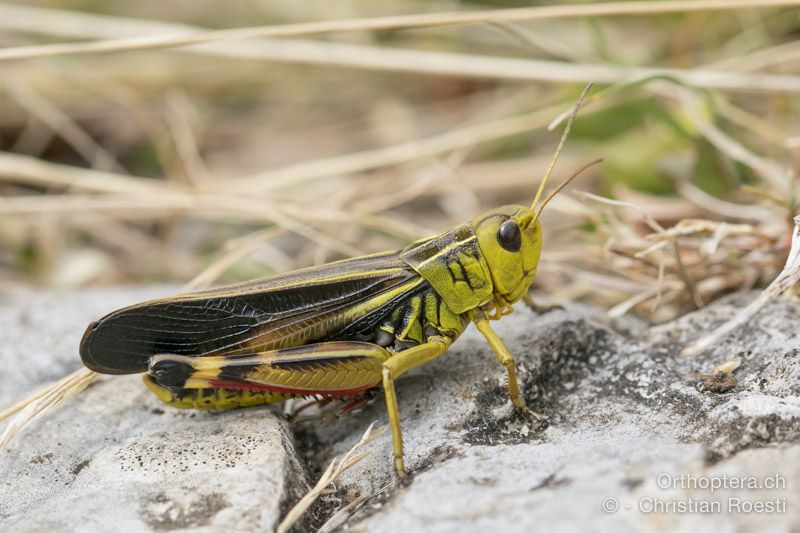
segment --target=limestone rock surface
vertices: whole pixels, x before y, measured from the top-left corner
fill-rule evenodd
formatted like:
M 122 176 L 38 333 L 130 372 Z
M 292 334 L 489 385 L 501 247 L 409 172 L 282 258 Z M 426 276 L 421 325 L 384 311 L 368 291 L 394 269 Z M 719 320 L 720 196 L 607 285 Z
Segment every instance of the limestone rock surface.
M 678 355 L 685 344 L 723 322 L 752 298 L 752 292 L 734 295 L 671 323 L 650 327 L 633 319 L 610 321 L 598 310 L 575 306 L 538 316 L 522 306 L 494 326 L 518 360 L 521 382 L 528 404 L 548 418 L 547 428 L 514 412 L 504 391 L 504 371 L 478 333 L 470 329 L 445 356 L 402 377 L 397 384 L 410 479 L 404 484 L 395 483 L 391 467 L 389 434 L 368 445 L 372 453 L 341 477 L 333 494 L 322 497 L 298 531 L 317 529 L 339 508 L 362 496 L 367 499 L 339 528 L 351 531 L 576 531 L 706 530 L 787 531 L 800 520 L 800 342 L 797 331 L 800 305 L 783 299 L 769 306 L 746 327 L 705 354 L 687 360 Z M 362 408 L 339 419 L 328 415 L 316 420 L 287 422 L 279 406 L 216 413 L 181 411 L 162 406 L 134 376 L 107 378 L 24 430 L 0 456 L 0 521 L 4 530 L 78 529 L 89 531 L 193 530 L 270 530 L 334 457 L 349 450 L 372 421 L 386 423 L 382 392 Z M 72 293 L 19 293 L 0 302 L 1 409 L 40 385 L 80 367 L 77 345 L 87 323 L 115 307 L 171 291 L 164 287 Z M 715 388 L 701 375 L 736 357 L 743 361 L 730 380 Z

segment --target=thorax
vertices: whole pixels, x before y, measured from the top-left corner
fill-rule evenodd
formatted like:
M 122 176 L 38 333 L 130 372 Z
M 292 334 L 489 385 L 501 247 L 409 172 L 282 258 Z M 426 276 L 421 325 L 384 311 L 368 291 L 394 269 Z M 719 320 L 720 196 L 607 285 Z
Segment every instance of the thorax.
M 464 314 L 493 300 L 493 287 L 489 268 L 480 250 L 477 237 L 471 225 L 467 223 L 459 226 L 450 231 L 411 245 L 401 252 L 400 259 L 412 268 L 426 280 L 451 311 L 457 314 Z

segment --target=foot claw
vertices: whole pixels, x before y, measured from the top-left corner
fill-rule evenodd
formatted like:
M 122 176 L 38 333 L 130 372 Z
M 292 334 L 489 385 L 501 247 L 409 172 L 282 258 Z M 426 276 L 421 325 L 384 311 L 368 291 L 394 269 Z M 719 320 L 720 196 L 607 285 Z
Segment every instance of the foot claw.
M 543 415 L 527 407 L 523 402 L 519 404 L 515 404 L 516 411 L 522 415 L 528 417 L 532 418 L 540 423 L 538 429 L 546 429 L 549 425 L 548 419 Z

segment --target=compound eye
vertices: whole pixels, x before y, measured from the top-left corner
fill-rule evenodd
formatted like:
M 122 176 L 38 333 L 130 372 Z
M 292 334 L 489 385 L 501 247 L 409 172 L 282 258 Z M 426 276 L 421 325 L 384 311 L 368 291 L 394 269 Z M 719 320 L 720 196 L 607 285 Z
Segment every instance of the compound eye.
M 522 242 L 520 228 L 514 220 L 510 219 L 503 223 L 501 225 L 497 233 L 497 239 L 500 245 L 506 250 L 512 252 L 516 252 L 520 250 Z

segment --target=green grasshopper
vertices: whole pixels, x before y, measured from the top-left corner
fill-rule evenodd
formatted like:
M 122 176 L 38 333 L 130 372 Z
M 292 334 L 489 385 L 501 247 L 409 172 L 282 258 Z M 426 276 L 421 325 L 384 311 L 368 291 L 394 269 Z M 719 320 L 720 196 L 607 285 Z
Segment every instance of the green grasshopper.
M 519 388 L 513 356 L 489 324 L 512 311 L 512 305 L 527 295 L 536 273 L 542 247 L 540 216 L 544 207 L 572 178 L 565 181 L 537 206 L 579 106 L 579 99 L 531 207 L 512 205 L 493 209 L 445 233 L 417 241 L 402 250 L 349 259 L 250 282 L 145 302 L 118 310 L 89 325 L 79 348 L 84 365 L 97 372 L 111 374 L 144 373 L 144 382 L 161 400 L 175 407 L 222 409 L 278 402 L 297 396 L 336 398 L 361 396 L 382 384 L 393 441 L 394 467 L 399 477 L 405 476 L 401 427 L 394 381 L 407 371 L 443 355 L 471 322 L 475 324 L 507 371 L 509 396 L 517 411 L 541 418 L 527 407 Z

